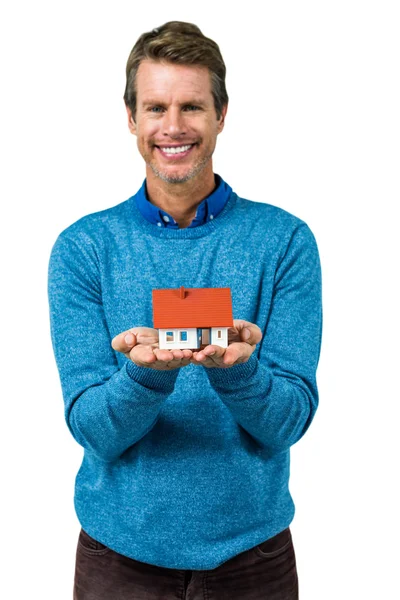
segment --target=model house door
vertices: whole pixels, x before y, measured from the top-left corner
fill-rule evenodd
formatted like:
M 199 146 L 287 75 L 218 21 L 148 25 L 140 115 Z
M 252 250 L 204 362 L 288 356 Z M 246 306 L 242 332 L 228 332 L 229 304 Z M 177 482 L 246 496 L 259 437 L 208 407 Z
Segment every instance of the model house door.
M 203 328 L 202 331 L 202 338 L 201 343 L 207 345 L 211 344 L 210 343 L 210 336 L 211 332 L 210 328 Z

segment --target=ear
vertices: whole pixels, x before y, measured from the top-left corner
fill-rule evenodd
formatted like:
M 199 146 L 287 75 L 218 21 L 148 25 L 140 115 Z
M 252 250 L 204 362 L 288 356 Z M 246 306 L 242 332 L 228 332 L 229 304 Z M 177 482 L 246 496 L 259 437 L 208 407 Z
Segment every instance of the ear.
M 131 109 L 126 105 L 125 105 L 128 117 L 128 125 L 129 129 L 132 134 L 136 135 L 136 125 L 132 115 Z
M 226 104 L 222 107 L 220 119 L 218 121 L 217 132 L 218 134 L 223 130 L 225 122 L 225 118 L 227 113 L 228 105 Z

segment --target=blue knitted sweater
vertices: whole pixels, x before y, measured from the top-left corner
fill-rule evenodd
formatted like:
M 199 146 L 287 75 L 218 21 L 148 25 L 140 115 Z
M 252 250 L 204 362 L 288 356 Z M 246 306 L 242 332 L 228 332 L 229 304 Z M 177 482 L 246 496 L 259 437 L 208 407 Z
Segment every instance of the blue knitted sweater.
M 290 447 L 302 437 L 312 421 L 318 402 L 316 375 L 320 349 L 322 323 L 320 262 L 315 238 L 306 223 L 278 207 L 241 198 L 233 191 L 219 217 L 199 227 L 178 229 L 160 228 L 140 215 L 134 196 L 107 210 L 85 216 L 64 230 L 53 245 L 49 267 L 49 298 L 52 341 L 62 387 L 67 425 L 75 440 L 85 449 L 75 486 L 75 508 L 80 524 L 90 535 L 123 556 L 170 569 L 209 570 L 284 530 L 294 518 L 294 504 L 288 488 Z M 152 288 L 177 288 L 183 285 L 187 288 L 231 287 L 234 318 L 253 322 L 260 327 L 264 335 L 248 362 L 228 369 L 210 368 L 192 364 L 172 371 L 158 371 L 138 366 L 111 348 L 112 337 L 134 326 L 152 327 Z

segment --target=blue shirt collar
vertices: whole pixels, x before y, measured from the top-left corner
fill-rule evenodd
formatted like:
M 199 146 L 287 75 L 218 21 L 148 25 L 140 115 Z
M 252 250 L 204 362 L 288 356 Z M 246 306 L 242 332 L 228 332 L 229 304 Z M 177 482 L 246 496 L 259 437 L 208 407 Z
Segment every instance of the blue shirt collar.
M 204 224 L 216 218 L 223 209 L 232 192 L 232 188 L 217 174 L 214 174 L 216 186 L 215 190 L 198 205 L 196 215 L 188 227 L 196 227 Z M 165 211 L 151 203 L 148 199 L 146 187 L 146 178 L 141 187 L 135 196 L 136 204 L 143 217 L 150 222 L 160 227 L 167 227 L 175 229 L 179 229 L 178 223 Z

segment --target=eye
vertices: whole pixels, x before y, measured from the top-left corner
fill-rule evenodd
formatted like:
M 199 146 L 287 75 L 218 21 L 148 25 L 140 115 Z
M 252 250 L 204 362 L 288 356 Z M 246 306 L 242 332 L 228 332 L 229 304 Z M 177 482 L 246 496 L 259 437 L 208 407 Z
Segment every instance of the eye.
M 199 107 L 194 105 L 187 105 L 183 108 L 190 110 L 188 111 L 194 111 L 199 110 Z
M 156 112 L 156 113 L 163 110 L 162 107 L 158 106 L 154 106 L 149 108 L 150 112 Z

